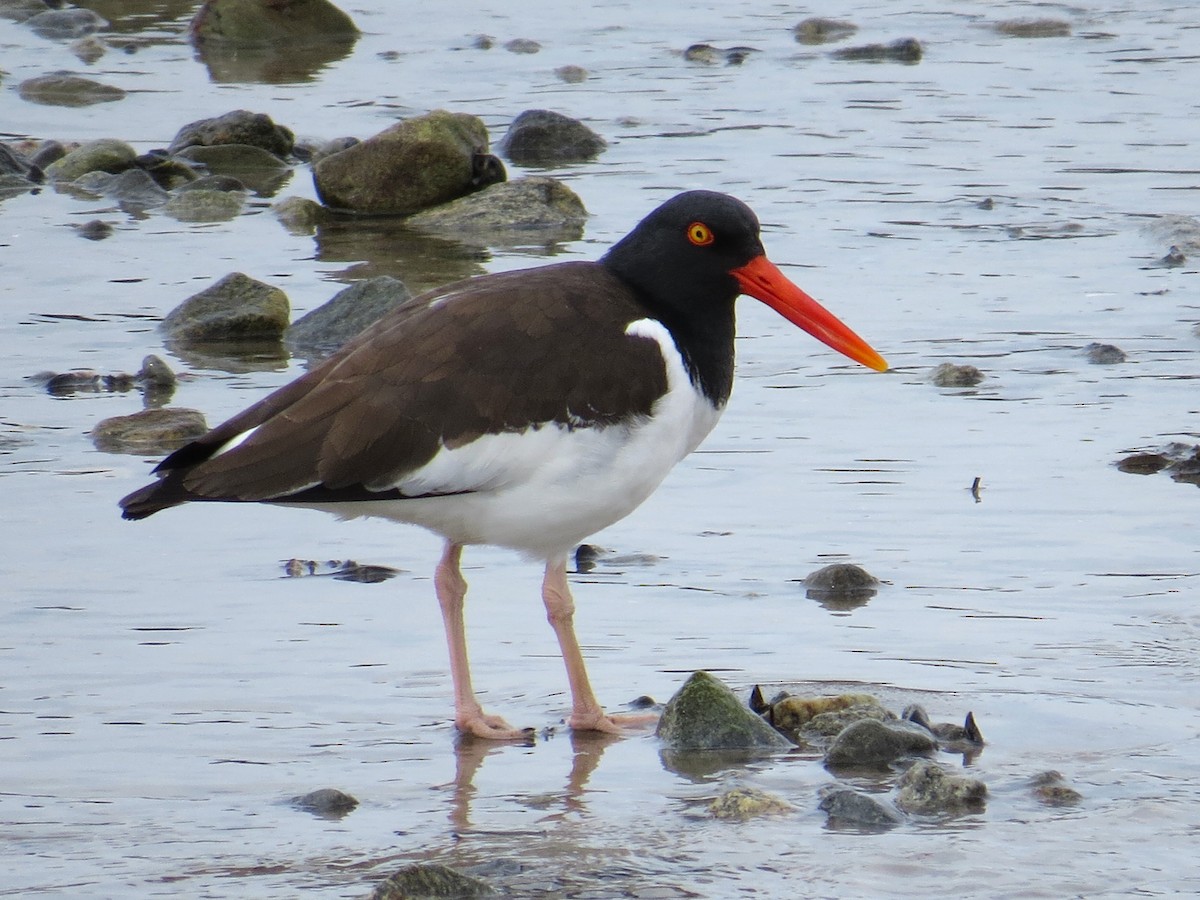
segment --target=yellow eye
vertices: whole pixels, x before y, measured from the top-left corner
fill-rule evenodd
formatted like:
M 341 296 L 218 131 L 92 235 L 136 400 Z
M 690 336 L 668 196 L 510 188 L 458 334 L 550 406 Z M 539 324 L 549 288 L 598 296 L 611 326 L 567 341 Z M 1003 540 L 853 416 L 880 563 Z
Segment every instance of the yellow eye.
M 710 244 L 715 240 L 715 236 L 710 228 L 705 224 L 701 222 L 692 222 L 687 229 L 687 237 L 692 244 L 698 246 L 706 246 Z

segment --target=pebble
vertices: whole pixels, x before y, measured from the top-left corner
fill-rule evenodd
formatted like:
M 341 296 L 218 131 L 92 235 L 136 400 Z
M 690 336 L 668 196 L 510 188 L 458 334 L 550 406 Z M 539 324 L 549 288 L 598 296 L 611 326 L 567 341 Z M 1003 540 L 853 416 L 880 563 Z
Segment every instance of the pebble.
M 972 387 L 978 385 L 985 377 L 984 373 L 974 366 L 946 362 L 939 365 L 932 373 L 931 380 L 937 387 Z
M 928 815 L 979 811 L 983 807 L 987 794 L 986 785 L 980 780 L 950 773 L 932 761 L 921 760 L 914 763 L 900 779 L 895 803 L 899 808 L 908 812 Z

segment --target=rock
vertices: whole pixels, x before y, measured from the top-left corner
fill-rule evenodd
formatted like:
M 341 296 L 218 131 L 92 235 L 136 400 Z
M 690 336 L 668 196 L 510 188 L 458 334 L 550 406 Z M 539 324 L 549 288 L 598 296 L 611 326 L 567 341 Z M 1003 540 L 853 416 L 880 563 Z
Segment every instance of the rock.
M 175 374 L 162 359 L 154 355 L 148 355 L 143 359 L 141 369 L 134 375 L 123 373 L 101 374 L 89 369 L 78 369 L 63 373 L 41 372 L 28 379 L 43 384 L 48 393 L 57 396 L 68 396 L 77 392 L 124 392 L 136 388 L 143 390 L 147 395 L 154 395 L 160 399 L 167 399 L 175 388 L 177 380 Z
M 161 327 L 170 340 L 185 343 L 280 339 L 288 325 L 290 307 L 286 294 L 279 289 L 236 272 L 224 277 L 208 288 L 186 300 L 164 318 Z
M 536 41 L 530 39 L 520 38 L 509 40 L 504 44 L 504 48 L 511 53 L 520 54 L 535 54 L 540 51 L 541 45 Z
M 325 303 L 300 318 L 287 329 L 285 339 L 289 346 L 305 355 L 318 358 L 328 355 L 382 316 L 411 298 L 412 294 L 402 281 L 389 276 L 380 276 L 348 286 Z
M 74 181 L 88 172 L 101 171 L 112 173 L 119 173 L 134 166 L 137 154 L 133 147 L 126 143 L 113 139 L 99 139 L 82 145 L 46 167 L 46 175 L 54 181 Z
M 758 789 L 739 787 L 726 791 L 712 801 L 708 807 L 709 815 L 718 819 L 742 822 L 768 815 L 777 815 L 793 812 L 794 807 L 781 798 Z
M 80 107 L 122 100 L 126 95 L 125 90 L 66 72 L 58 72 L 28 79 L 19 84 L 18 93 L 23 100 L 36 104 L 67 107 Z
M 1133 454 L 1119 461 L 1116 466 L 1122 472 L 1144 475 L 1166 470 L 1176 482 L 1200 485 L 1200 445 L 1190 445 L 1180 442 L 1172 442 L 1158 452 L 1146 452 Z
M 51 9 L 32 16 L 24 20 L 24 24 L 41 37 L 59 40 L 71 40 L 84 37 L 108 26 L 109 22 L 91 10 L 79 8 Z
M 875 698 L 870 698 L 870 702 L 857 704 L 840 709 L 832 709 L 813 716 L 803 729 L 805 735 L 831 738 L 835 737 L 855 722 L 866 720 L 881 722 L 895 721 L 897 718 L 894 713 L 886 709 Z
M 904 818 L 901 813 L 871 796 L 841 785 L 828 785 L 820 791 L 821 797 L 818 808 L 827 813 L 829 828 L 856 828 L 870 831 L 885 830 L 903 822 Z
M 1033 794 L 1038 801 L 1047 806 L 1056 807 L 1070 806 L 1078 804 L 1083 799 L 1080 792 L 1066 784 L 1061 773 L 1052 770 L 1037 774 L 1031 781 Z
M 195 223 L 229 221 L 237 217 L 244 205 L 245 192 L 229 191 L 214 189 L 196 189 L 183 191 L 173 194 L 167 201 L 164 208 L 166 214 L 177 221 Z
M 343 151 L 324 158 L 312 168 L 318 196 L 329 207 L 367 214 L 410 214 L 457 198 L 485 186 L 496 176 L 493 170 L 489 175 L 487 130 L 482 121 L 473 116 L 437 110 L 402 122 Z
M 277 192 L 292 174 L 290 166 L 272 153 L 261 148 L 243 144 L 218 144 L 209 146 L 193 145 L 180 150 L 175 158 L 198 164 L 211 173 L 234 177 L 259 196 L 270 196 Z
M 848 726 L 835 737 L 825 754 L 824 763 L 827 768 L 834 769 L 868 768 L 873 769 L 885 769 L 892 763 L 906 756 L 929 755 L 937 749 L 937 741 L 925 730 L 907 723 L 886 723 L 869 719 L 863 719 Z
M 387 878 L 375 888 L 369 900 L 427 900 L 431 898 L 448 898 L 459 900 L 490 895 L 495 892 L 486 882 L 445 866 L 434 864 L 417 864 L 405 867 Z
M 89 35 L 75 40 L 69 45 L 69 49 L 73 55 L 82 62 L 88 65 L 93 64 L 103 57 L 107 49 L 103 41 L 93 35 Z
M 212 42 L 248 47 L 268 45 L 277 43 L 292 44 L 354 41 L 360 34 L 351 17 L 327 0 L 213 0 L 206 0 L 193 18 L 190 27 L 190 37 L 197 45 Z
M 72 182 L 71 186 L 80 190 L 114 199 L 126 209 L 133 208 L 141 210 L 161 207 L 168 202 L 169 196 L 144 170 L 132 168 L 118 174 L 96 171 L 89 172 Z
M 753 53 L 758 52 L 756 48 L 746 47 L 735 47 L 723 49 L 705 43 L 691 44 L 682 54 L 685 61 L 707 65 L 715 65 L 721 63 L 728 65 L 740 65 Z
M 46 140 L 41 142 L 29 158 L 30 163 L 43 170 L 48 166 L 64 157 L 68 151 L 60 142 L 53 140 Z
M 779 750 L 791 747 L 792 743 L 743 705 L 730 689 L 706 671 L 695 672 L 665 706 L 656 733 L 666 747 L 673 750 Z
M 1089 363 L 1099 365 L 1111 365 L 1125 362 L 1127 358 L 1125 353 L 1119 348 L 1111 344 L 1093 342 L 1084 347 L 1084 353 Z
M 272 205 L 272 211 L 288 231 L 294 234 L 312 234 L 318 225 L 329 217 L 329 211 L 320 204 L 307 198 L 291 196 Z
M 931 375 L 931 380 L 936 386 L 949 388 L 956 387 L 971 387 L 979 384 L 986 377 L 977 367 L 969 365 L 960 365 L 947 362 L 939 365 Z
M 168 156 L 165 150 L 158 150 L 137 156 L 135 165 L 147 173 L 163 189 L 169 191 L 184 187 L 201 178 L 197 169 L 181 160 Z
M 802 21 L 793 28 L 795 40 L 799 43 L 809 45 L 816 45 L 835 42 L 846 39 L 858 30 L 857 26 L 849 22 L 819 17 L 812 17 Z
M 1069 23 L 1061 20 L 1047 19 L 1034 19 L 1023 18 L 996 22 L 991 27 L 993 31 L 1006 36 L 1021 38 L 1037 38 L 1070 36 L 1072 29 Z
M 582 122 L 556 112 L 538 109 L 524 111 L 514 119 L 497 149 L 513 162 L 522 165 L 552 165 L 590 160 L 604 150 L 606 145 L 603 139 Z
M 340 819 L 355 809 L 359 804 L 356 798 L 339 790 L 331 788 L 322 788 L 291 799 L 291 805 L 296 808 L 322 818 L 331 819 Z
M 887 44 L 872 44 L 835 50 L 833 54 L 835 59 L 853 61 L 893 61 L 911 64 L 919 62 L 923 55 L 923 49 L 919 41 L 911 37 L 893 41 Z
M 199 120 L 185 125 L 178 131 L 168 147 L 168 153 L 175 154 L 192 146 L 243 145 L 258 148 L 281 158 L 285 158 L 291 154 L 295 145 L 295 137 L 291 130 L 275 123 L 268 115 L 242 110 L 235 110 L 220 116 Z
M 789 732 L 797 732 L 807 727 L 814 718 L 827 713 L 855 709 L 861 711 L 857 718 L 896 718 L 873 697 L 865 694 L 845 694 L 835 696 L 813 697 L 783 696 L 775 699 L 766 710 L 767 720 L 777 728 Z M 864 713 L 866 708 L 878 709 L 879 715 Z
M 407 222 L 415 227 L 493 246 L 528 242 L 532 236 L 554 240 L 575 240 L 580 238 L 588 214 L 577 194 L 559 180 L 543 177 L 529 177 L 490 186 L 481 191 L 413 216 Z
M 928 815 L 980 810 L 984 804 L 987 793 L 987 787 L 982 781 L 949 773 L 932 761 L 921 760 L 914 763 L 901 777 L 896 798 L 896 805 L 907 812 Z
M 559 80 L 569 84 L 574 84 L 581 83 L 588 79 L 588 73 L 586 69 L 577 65 L 565 65 L 559 67 L 554 70 L 555 75 Z
M 944 749 L 960 750 L 964 744 L 979 747 L 985 743 L 972 712 L 968 712 L 962 726 L 951 723 L 932 723 L 923 707 L 917 704 L 911 704 L 903 710 L 901 718 L 925 729 L 936 737 Z
M 1118 470 L 1126 473 L 1143 475 L 1154 474 L 1168 467 L 1171 461 L 1166 454 L 1154 452 L 1132 454 L 1117 462 Z
M 131 415 L 114 417 L 103 420 L 92 429 L 91 436 L 97 449 L 106 452 L 146 455 L 170 452 L 196 439 L 208 431 L 203 414 L 196 410 L 181 408 L 147 409 Z
M 110 224 L 98 219 L 93 219 L 77 227 L 77 234 L 82 237 L 88 240 L 97 241 L 106 239 L 113 234 L 115 228 Z
M 1186 265 L 1187 261 L 1187 256 L 1182 252 L 1178 246 L 1172 245 L 1164 256 L 1154 261 L 1150 266 L 1157 268 L 1177 268 Z
M 808 598 L 825 602 L 835 601 L 859 604 L 873 597 L 877 592 L 879 581 L 858 565 L 847 563 L 837 563 L 828 565 L 809 574 L 803 581 Z
M 0 175 L 15 177 L 33 184 L 44 181 L 45 176 L 40 167 L 36 164 L 23 153 L 5 143 L 0 143 Z

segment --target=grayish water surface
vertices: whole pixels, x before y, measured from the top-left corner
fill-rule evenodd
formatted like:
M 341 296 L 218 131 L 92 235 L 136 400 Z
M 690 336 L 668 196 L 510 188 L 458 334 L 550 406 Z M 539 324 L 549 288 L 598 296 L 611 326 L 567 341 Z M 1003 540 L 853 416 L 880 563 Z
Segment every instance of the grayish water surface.
M 305 137 L 369 136 L 401 117 L 440 107 L 481 115 L 497 141 L 517 112 L 543 106 L 585 119 L 611 142 L 597 162 L 555 170 L 593 212 L 583 241 L 551 248 L 556 258 L 594 258 L 656 203 L 685 187 L 727 189 L 756 208 L 774 261 L 869 339 L 895 367 L 877 376 L 830 353 L 751 300 L 740 306 L 739 383 L 722 425 L 645 507 L 595 540 L 636 560 L 575 577 L 579 630 L 600 698 L 614 708 L 644 692 L 665 700 L 692 669 L 711 668 L 735 686 L 846 682 L 900 704 L 916 698 L 943 721 L 973 710 L 989 742 L 970 770 L 991 789 L 986 811 L 947 822 L 915 821 L 880 836 L 828 831 L 815 800 L 831 776 L 802 754 L 690 779 L 663 766 L 654 738 L 551 737 L 531 747 L 455 747 L 441 628 L 429 578 L 439 543 L 418 531 L 271 508 L 187 507 L 136 525 L 119 521 L 115 500 L 145 480 L 151 460 L 96 452 L 86 434 L 99 419 L 140 409 L 137 393 L 51 397 L 24 377 L 44 369 L 136 370 L 144 353 L 164 353 L 154 320 L 215 279 L 236 269 L 284 288 L 299 316 L 361 276 L 390 272 L 416 285 L 539 262 L 546 248 L 491 251 L 448 244 L 401 245 L 390 226 L 298 237 L 279 226 L 262 197 L 232 223 L 192 226 L 46 190 L 0 202 L 0 843 L 2 896 L 356 897 L 406 861 L 483 864 L 497 883 L 527 895 L 607 897 L 1159 896 L 1200 890 L 1195 851 L 1200 818 L 1200 627 L 1195 487 L 1113 468 L 1125 452 L 1198 438 L 1197 267 L 1152 267 L 1171 244 L 1149 217 L 1198 212 L 1196 67 L 1200 37 L 1194 5 L 852 2 L 837 13 L 862 27 L 853 44 L 916 36 L 927 50 L 919 65 L 848 63 L 794 42 L 789 29 L 811 12 L 783 4 L 620 4 L 589 10 L 544 1 L 449 8 L 360 0 L 346 6 L 366 33 L 351 55 L 307 75 L 208 70 L 181 37 L 192 3 L 97 4 L 124 43 L 88 67 L 58 44 L 1 19 L 0 127 L 9 137 L 126 138 L 142 150 L 166 145 L 183 123 L 239 107 L 268 113 Z M 564 675 L 538 600 L 538 568 L 497 550 L 468 552 L 473 665 L 487 704 L 513 721 L 546 729 L 565 714 Z M 167 357 L 188 379 L 173 400 L 219 421 L 301 370 L 296 361 L 236 375 Z M 860 563 L 887 583 L 866 606 L 835 613 L 806 598 L 795 579 L 842 558 Z M 71 110 L 22 102 L 19 81 L 68 68 L 129 90 L 122 102 Z M 794 815 L 736 825 L 704 818 L 703 801 L 739 782 L 776 792 L 798 807 Z M 282 576 L 281 559 L 355 559 L 405 570 L 381 585 Z M 293 810 L 287 798 L 328 785 L 354 793 L 363 805 L 337 822 Z M 1029 777 L 1056 768 L 1084 795 L 1077 807 L 1048 809 L 1030 795 Z M 990 21 L 1048 15 L 1072 23 L 1070 38 L 1003 38 Z M 756 47 L 743 66 L 694 66 L 678 54 L 695 41 Z M 945 360 L 978 365 L 988 376 L 977 389 L 936 389 L 927 375 Z M 1091 366 L 1081 351 L 1092 340 L 1119 344 L 1127 363 Z M 111 239 L 88 243 L 70 227 L 99 217 L 117 228 Z M 552 74 L 560 64 L 584 65 L 592 77 L 570 86 Z M 537 55 L 511 54 L 498 45 L 521 36 L 542 42 Z M 278 196 L 313 194 L 303 167 Z M 497 36 L 494 50 L 467 49 L 478 32 Z

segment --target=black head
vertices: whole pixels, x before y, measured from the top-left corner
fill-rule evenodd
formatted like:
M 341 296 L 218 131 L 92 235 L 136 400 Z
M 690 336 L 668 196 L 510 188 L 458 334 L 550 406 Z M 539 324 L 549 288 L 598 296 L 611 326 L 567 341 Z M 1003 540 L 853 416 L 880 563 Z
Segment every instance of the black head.
M 656 312 L 674 310 L 695 315 L 707 306 L 730 308 L 741 290 L 732 272 L 763 253 L 758 219 L 750 208 L 737 199 L 721 193 L 697 190 L 681 193 L 656 208 L 606 254 L 600 262 L 637 290 L 649 307 Z

